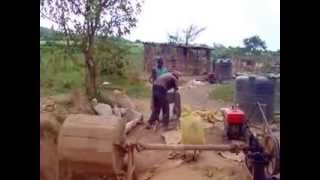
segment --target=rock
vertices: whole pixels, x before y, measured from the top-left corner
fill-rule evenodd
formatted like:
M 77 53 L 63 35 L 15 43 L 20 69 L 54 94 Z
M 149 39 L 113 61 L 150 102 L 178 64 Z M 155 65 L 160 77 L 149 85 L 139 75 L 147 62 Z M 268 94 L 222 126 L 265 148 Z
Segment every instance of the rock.
M 142 121 L 143 117 L 142 113 L 139 112 L 133 109 L 126 109 L 122 115 L 123 117 L 126 121 L 127 122 L 133 121 L 134 120 L 138 120 Z
M 136 109 L 135 105 L 134 104 L 130 98 L 124 93 L 118 90 L 114 90 L 113 92 L 114 102 L 117 106 L 124 108 L 132 109 Z
M 42 98 L 44 99 L 40 99 L 40 112 L 53 112 L 55 110 L 56 106 L 55 102 L 54 101 L 52 98 Z
M 116 106 L 113 108 L 113 114 L 118 117 L 122 117 L 121 110 L 121 109 Z
M 131 121 L 126 124 L 125 129 L 125 134 L 127 134 L 139 124 L 142 123 L 142 119 L 135 119 Z
M 239 162 L 244 162 L 245 157 L 244 153 L 241 152 L 237 154 L 236 153 L 232 153 L 228 151 L 224 151 L 226 152 L 218 152 L 219 155 L 224 158 Z
M 143 121 L 143 117 L 142 113 L 136 111 L 132 109 L 127 109 L 123 115 L 122 115 L 124 120 L 127 122 L 125 129 L 125 133 L 127 134 L 134 128 L 139 124 L 141 124 Z
M 103 85 L 110 85 L 110 82 L 105 81 L 104 83 L 103 81 Z
M 94 105 L 94 110 L 96 111 L 98 115 L 103 115 L 108 116 L 113 115 L 113 113 L 111 108 L 112 107 L 107 104 L 99 103 L 95 106 Z
M 98 104 L 98 100 L 95 98 L 93 98 L 92 101 L 92 105 L 95 106 Z
M 124 115 L 127 110 L 126 108 L 120 108 L 120 111 L 121 115 Z

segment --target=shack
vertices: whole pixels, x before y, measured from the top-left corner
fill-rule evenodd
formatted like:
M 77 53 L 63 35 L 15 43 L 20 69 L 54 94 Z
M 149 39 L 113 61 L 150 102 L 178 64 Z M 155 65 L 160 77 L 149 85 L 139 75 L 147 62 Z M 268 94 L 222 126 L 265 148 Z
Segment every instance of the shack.
M 156 56 L 160 56 L 164 59 L 164 63 L 166 67 L 170 70 L 176 70 L 180 72 L 185 75 L 201 75 L 209 73 L 210 69 L 211 58 L 211 54 L 212 48 L 205 46 L 200 46 L 180 44 L 166 43 L 162 43 L 144 42 L 144 71 L 150 72 L 155 64 L 154 60 Z
M 280 67 L 280 56 L 262 56 L 258 57 L 242 56 L 232 57 L 233 65 L 233 73 L 244 72 L 251 72 L 255 73 L 263 71 L 265 71 L 266 68 L 273 72 L 279 72 L 280 70 L 279 65 Z M 270 65 L 270 69 L 269 67 Z
M 257 66 L 257 64 L 255 60 L 247 57 L 243 57 L 239 58 L 234 58 L 233 61 L 233 69 L 234 73 L 243 72 L 252 72 L 256 70 Z

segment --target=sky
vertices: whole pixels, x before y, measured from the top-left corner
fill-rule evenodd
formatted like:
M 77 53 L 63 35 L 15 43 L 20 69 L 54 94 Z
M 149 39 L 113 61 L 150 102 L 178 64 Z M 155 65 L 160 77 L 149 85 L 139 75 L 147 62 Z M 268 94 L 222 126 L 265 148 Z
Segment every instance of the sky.
M 222 44 L 226 46 L 243 46 L 243 39 L 256 35 L 265 41 L 269 50 L 276 50 L 280 49 L 280 0 L 144 0 L 141 13 L 138 17 L 138 22 L 136 27 L 132 29 L 130 34 L 124 37 L 131 40 L 136 40 L 158 42 L 167 42 L 167 33 L 173 33 L 193 24 L 199 27 L 206 27 L 206 31 L 205 29 L 193 43 L 212 45 L 216 43 Z M 46 20 L 40 19 L 40 26 L 51 27 L 52 23 Z

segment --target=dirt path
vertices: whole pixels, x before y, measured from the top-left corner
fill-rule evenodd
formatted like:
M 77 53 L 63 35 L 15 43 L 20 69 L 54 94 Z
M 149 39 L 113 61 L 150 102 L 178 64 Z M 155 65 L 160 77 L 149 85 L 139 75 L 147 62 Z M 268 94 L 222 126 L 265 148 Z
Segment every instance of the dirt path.
M 222 107 L 225 107 L 230 105 L 230 103 L 223 102 L 221 101 L 217 101 L 210 98 L 209 97 L 209 91 L 215 87 L 215 85 L 208 84 L 206 83 L 207 84 L 197 86 L 189 89 L 187 85 L 181 87 L 180 94 L 181 92 L 181 100 L 183 105 L 189 105 L 194 108 L 198 109 L 199 108 L 207 108 L 211 110 L 216 110 Z
M 211 98 L 209 98 L 209 92 L 213 87 L 214 89 L 216 85 L 208 84 L 208 83 L 191 88 L 189 88 L 187 82 L 180 87 L 179 91 L 181 95 L 181 102 L 182 106 L 186 105 L 191 107 L 195 109 L 199 109 L 204 108 L 215 111 L 216 110 L 222 107 L 227 107 L 231 105 L 231 103 L 229 102 L 218 101 Z M 143 112 L 145 119 L 149 118 L 150 112 L 150 99 L 134 99 L 134 102 L 137 106 L 139 111 Z
M 243 163 L 239 163 L 234 161 L 222 158 L 217 152 L 208 151 L 202 152 L 198 161 L 190 163 L 185 163 L 180 160 L 168 160 L 167 156 L 169 152 L 165 151 L 148 151 L 140 153 L 137 153 L 136 160 L 138 167 L 137 166 L 138 174 L 138 180 L 145 180 L 150 179 L 155 180 L 178 179 L 183 179 L 190 180 L 195 179 L 200 180 L 204 179 L 237 180 L 245 180 L 249 179 L 248 173 Z M 219 102 L 209 98 L 208 92 L 209 94 L 210 89 L 214 88 L 214 85 L 206 84 L 191 88 L 190 89 L 186 83 L 180 89 L 182 105 L 188 105 L 195 109 L 204 108 L 214 111 L 222 107 L 230 106 L 230 103 Z M 131 138 L 144 142 L 157 143 L 164 143 L 159 132 L 154 133 L 153 131 L 143 129 L 143 127 L 139 127 L 131 134 Z M 223 133 L 222 126 L 218 124 L 217 126 L 212 125 L 207 131 L 206 136 L 207 143 L 214 144 L 218 144 L 223 143 L 222 134 Z M 143 112 L 145 121 L 149 118 L 150 112 L 150 99 L 135 99 L 134 101 L 141 112 Z

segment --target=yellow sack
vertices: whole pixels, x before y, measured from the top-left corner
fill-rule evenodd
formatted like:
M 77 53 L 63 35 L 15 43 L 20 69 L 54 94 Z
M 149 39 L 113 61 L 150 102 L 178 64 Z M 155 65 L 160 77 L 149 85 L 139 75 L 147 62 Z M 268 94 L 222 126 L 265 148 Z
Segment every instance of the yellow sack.
M 203 127 L 201 123 L 202 119 L 197 113 L 187 112 L 185 112 L 184 116 L 181 117 L 181 139 L 183 144 L 204 144 L 205 142 L 205 135 Z

